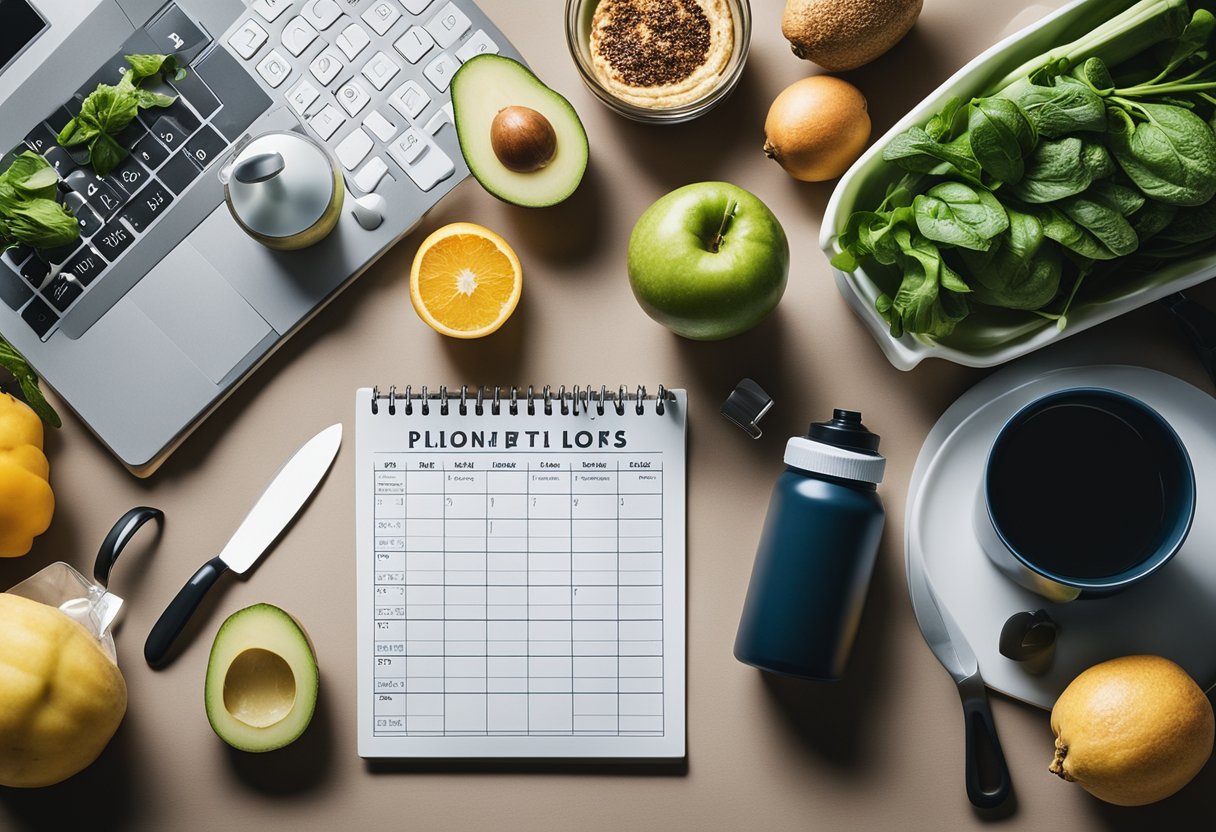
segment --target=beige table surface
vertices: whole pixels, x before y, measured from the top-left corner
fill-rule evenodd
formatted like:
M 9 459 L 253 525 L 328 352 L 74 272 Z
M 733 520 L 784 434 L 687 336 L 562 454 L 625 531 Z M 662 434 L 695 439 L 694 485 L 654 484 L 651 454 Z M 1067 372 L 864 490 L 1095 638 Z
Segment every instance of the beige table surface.
M 984 373 L 933 361 L 906 375 L 891 368 L 838 295 L 815 239 L 831 185 L 798 185 L 760 152 L 768 102 L 787 84 L 816 70 L 793 57 L 780 36 L 780 0 L 756 0 L 752 53 L 741 87 L 719 111 L 683 127 L 642 127 L 613 116 L 583 88 L 565 48 L 559 0 L 481 0 L 545 81 L 569 97 L 585 122 L 592 146 L 590 170 L 579 192 L 562 208 L 533 211 L 502 205 L 469 181 L 259 371 L 147 482 L 129 477 L 71 415 L 47 443 L 58 507 L 52 528 L 24 559 L 0 563 L 1 588 L 60 558 L 87 572 L 103 535 L 122 512 L 137 503 L 162 507 L 168 518 L 159 541 L 139 539 L 119 563 L 111 587 L 129 603 L 117 640 L 130 692 L 129 712 L 115 739 L 91 770 L 57 787 L 30 792 L 0 789 L 0 829 L 319 829 L 508 830 L 963 829 L 984 826 L 964 795 L 962 717 L 954 686 L 920 638 L 905 591 L 902 544 L 905 490 L 921 442 L 940 412 Z M 686 386 L 691 410 L 688 521 L 688 759 L 680 767 L 411 765 L 372 769 L 355 752 L 354 388 L 366 384 L 590 383 Z M 882 490 L 889 521 L 852 662 L 845 681 L 832 685 L 773 680 L 733 660 L 731 649 L 759 531 L 785 439 L 835 407 L 858 408 L 881 437 L 890 465 Z M 788 292 L 777 312 L 753 332 L 732 341 L 707 345 L 682 341 L 646 318 L 631 297 L 624 270 L 626 240 L 634 220 L 651 201 L 678 185 L 717 177 L 741 184 L 770 204 L 789 234 L 793 261 Z M 232 751 L 214 736 L 203 713 L 202 686 L 208 650 L 218 624 L 233 610 L 262 600 L 282 606 L 306 624 L 320 657 L 321 691 L 316 718 L 300 742 L 260 757 Z M 142 641 L 159 612 L 193 570 L 219 550 L 283 458 L 317 430 L 338 420 L 347 428 L 344 446 L 321 492 L 272 553 L 245 581 L 226 580 L 195 617 L 188 647 L 165 671 L 153 672 L 142 662 Z M 456 220 L 473 220 L 500 231 L 517 249 L 526 274 L 523 302 L 504 330 L 477 343 L 444 340 L 417 320 L 407 298 L 407 267 L 424 233 Z M 1046 713 L 994 696 L 994 712 L 1017 788 L 1011 813 L 987 823 L 1009 829 L 1197 828 L 1216 808 L 1216 763 L 1172 801 L 1136 811 L 1105 806 L 1047 773 L 1052 741 Z M 848 76 L 869 96 L 877 134 L 997 36 L 1048 9 L 1018 1 L 927 0 L 920 23 L 906 40 L 878 62 Z M 1162 310 L 1150 307 L 1060 346 L 1061 355 L 1156 366 L 1208 389 L 1209 383 Z M 761 441 L 752 442 L 717 414 L 718 403 L 744 374 L 758 379 L 777 399 Z M 1216 292 L 1200 289 L 1195 296 L 1216 304 Z

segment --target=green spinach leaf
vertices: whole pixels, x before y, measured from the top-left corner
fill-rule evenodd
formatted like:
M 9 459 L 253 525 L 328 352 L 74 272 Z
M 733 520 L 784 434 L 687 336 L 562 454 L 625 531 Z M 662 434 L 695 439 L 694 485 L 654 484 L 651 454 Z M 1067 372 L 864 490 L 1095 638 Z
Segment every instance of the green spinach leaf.
M 1144 206 L 1128 219 L 1142 244 L 1147 240 L 1155 237 L 1171 225 L 1180 210 L 1177 206 L 1169 205 L 1150 199 L 1146 199 Z M 1216 234 L 1216 224 L 1214 224 L 1214 234 Z
M 992 193 L 984 189 L 977 190 L 961 183 L 945 182 L 931 188 L 926 194 L 916 197 L 914 204 L 915 220 L 920 233 L 931 241 L 973 250 L 987 250 L 993 239 L 1005 231 L 1009 224 L 1005 210 Z
M 1008 187 L 1014 196 L 1023 201 L 1036 204 L 1050 203 L 1082 193 L 1091 187 L 1095 180 L 1111 175 L 1114 165 L 1102 144 L 1085 142 L 1076 136 L 1062 139 L 1041 142 L 1027 161 L 1025 174 L 1020 181 Z
M 1024 171 L 1024 156 L 1033 150 L 1037 139 L 1034 127 L 1016 103 L 1004 98 L 992 97 L 972 102 L 969 122 L 970 146 L 973 154 L 984 172 L 1000 182 L 1015 183 L 1022 178 Z
M 877 299 L 876 307 L 889 323 L 894 337 L 901 337 L 905 332 L 936 337 L 948 336 L 970 311 L 964 293 L 971 291 L 960 276 L 943 261 L 940 252 L 934 244 L 918 233 L 902 227 L 894 231 L 901 251 L 899 262 L 903 275 L 899 289 L 893 298 L 884 294 Z
M 1139 239 L 1131 225 L 1119 210 L 1117 206 L 1099 198 L 1090 198 L 1088 194 L 1069 198 L 1060 202 L 1059 207 L 1063 214 L 1089 232 L 1111 252 L 1117 257 L 1131 255 L 1139 246 Z
M 1058 294 L 1063 268 L 1063 261 L 1058 247 L 1044 236 L 1041 223 L 1032 215 L 1010 210 L 1009 215 L 1009 228 L 988 253 L 960 252 L 970 274 L 974 300 L 987 305 L 1018 310 L 1037 310 L 1050 303 Z
M 1001 97 L 1008 98 L 1018 105 L 1036 129 L 1040 136 L 1055 139 L 1078 132 L 1104 132 L 1106 128 L 1106 113 L 1104 100 L 1085 84 L 1068 77 L 1057 80 L 1053 86 L 1045 86 L 1032 83 L 1029 79 L 1023 79 L 1000 93 Z
M 974 184 L 981 184 L 981 166 L 972 153 L 965 135 L 945 144 L 934 141 L 923 128 L 913 127 L 898 136 L 884 149 L 883 158 L 909 171 L 937 175 L 945 175 L 953 171 L 965 180 Z
M 1204 204 L 1216 196 L 1216 135 L 1206 123 L 1191 111 L 1171 105 L 1127 102 L 1144 120 L 1138 123 L 1125 106 L 1113 106 L 1108 110 L 1110 147 L 1119 164 L 1140 190 L 1153 199 L 1178 206 L 1194 206 Z

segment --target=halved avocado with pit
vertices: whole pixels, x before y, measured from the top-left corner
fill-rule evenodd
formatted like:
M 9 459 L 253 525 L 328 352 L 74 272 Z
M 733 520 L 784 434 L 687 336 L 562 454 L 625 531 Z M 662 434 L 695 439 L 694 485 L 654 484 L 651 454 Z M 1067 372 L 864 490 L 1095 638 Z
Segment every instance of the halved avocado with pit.
M 456 130 L 464 157 L 473 175 L 488 192 L 506 202 L 526 207 L 546 207 L 565 201 L 577 188 L 587 167 L 589 153 L 586 133 L 576 112 L 566 99 L 546 86 L 521 63 L 506 57 L 486 54 L 475 57 L 463 65 L 453 77 L 451 91 Z

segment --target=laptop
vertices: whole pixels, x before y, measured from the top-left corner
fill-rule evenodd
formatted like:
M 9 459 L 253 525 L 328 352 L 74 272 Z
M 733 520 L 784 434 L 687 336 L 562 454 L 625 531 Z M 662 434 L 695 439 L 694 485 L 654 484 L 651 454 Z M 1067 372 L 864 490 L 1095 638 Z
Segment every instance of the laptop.
M 80 221 L 81 241 L 69 250 L 35 252 L 20 246 L 0 255 L 0 332 L 122 463 L 139 477 L 151 474 L 177 445 L 279 346 L 419 221 L 427 211 L 468 175 L 452 122 L 449 82 L 461 63 L 486 51 L 523 59 L 472 0 L 38 0 L 0 0 L 0 166 L 28 148 L 40 153 L 58 170 L 63 200 Z M 342 167 L 349 196 L 339 224 L 325 240 L 303 251 L 276 252 L 249 238 L 229 215 L 217 173 L 245 138 L 281 128 L 301 131 L 327 144 Z M 187 69 L 172 107 L 144 111 L 118 140 L 132 152 L 116 170 L 99 178 L 79 154 L 58 146 L 55 137 L 98 83 L 116 83 L 127 66 L 123 55 L 173 53 Z M 361 227 L 349 209 L 352 198 L 374 193 L 388 201 L 384 222 L 372 231 Z

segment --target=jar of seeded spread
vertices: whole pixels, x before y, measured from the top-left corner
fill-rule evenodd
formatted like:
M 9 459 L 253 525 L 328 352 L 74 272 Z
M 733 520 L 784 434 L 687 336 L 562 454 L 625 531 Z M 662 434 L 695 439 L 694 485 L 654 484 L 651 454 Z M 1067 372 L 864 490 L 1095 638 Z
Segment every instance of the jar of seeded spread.
M 703 115 L 727 97 L 737 84 L 747 59 L 751 29 L 749 0 L 566 0 L 566 31 L 568 46 L 584 82 L 603 103 L 627 118 L 648 123 L 679 123 Z

